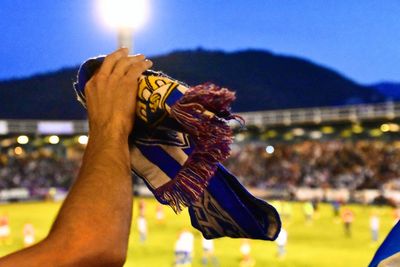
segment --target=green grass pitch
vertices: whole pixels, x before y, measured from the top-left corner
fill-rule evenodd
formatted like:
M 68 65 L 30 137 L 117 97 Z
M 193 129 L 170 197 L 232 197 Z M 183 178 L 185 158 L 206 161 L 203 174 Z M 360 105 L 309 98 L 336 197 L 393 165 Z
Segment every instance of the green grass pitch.
M 313 223 L 306 223 L 301 203 L 292 203 L 293 211 L 290 219 L 283 218 L 283 223 L 289 234 L 286 257 L 280 258 L 275 257 L 277 249 L 275 242 L 251 241 L 251 255 L 256 261 L 256 266 L 287 267 L 316 267 L 367 266 L 378 246 L 394 224 L 393 211 L 387 207 L 382 208 L 356 205 L 350 207 L 354 212 L 353 234 L 350 239 L 344 235 L 343 226 L 339 218 L 335 219 L 330 205 L 321 204 L 318 213 L 314 215 Z M 136 199 L 134 204 L 134 214 L 126 267 L 155 267 L 172 266 L 173 260 L 173 248 L 179 232 L 184 228 L 192 229 L 195 236 L 195 251 L 193 267 L 201 266 L 201 234 L 191 227 L 188 215 L 186 211 L 179 215 L 175 215 L 169 207 L 164 207 L 166 218 L 162 225 L 155 220 L 156 202 L 152 199 L 146 199 L 146 214 L 149 232 L 147 241 L 140 245 L 136 225 L 138 208 Z M 9 217 L 12 234 L 10 239 L 0 244 L 0 256 L 3 256 L 22 247 L 22 227 L 28 221 L 35 226 L 37 241 L 45 237 L 60 206 L 60 203 L 45 202 L 41 203 L 6 204 L 0 206 L 0 214 L 6 213 Z M 239 248 L 241 241 L 236 239 L 223 238 L 215 240 L 215 251 L 220 266 L 232 267 L 239 266 L 240 258 Z M 374 244 L 371 240 L 369 226 L 369 218 L 372 212 L 377 212 L 381 219 L 380 240 Z

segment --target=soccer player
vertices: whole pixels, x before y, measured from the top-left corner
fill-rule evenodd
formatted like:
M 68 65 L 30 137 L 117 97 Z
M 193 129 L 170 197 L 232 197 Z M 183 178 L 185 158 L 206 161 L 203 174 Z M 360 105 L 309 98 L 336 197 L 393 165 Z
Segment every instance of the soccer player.
M 286 221 L 290 221 L 290 220 L 292 216 L 293 211 L 291 202 L 287 201 L 285 201 L 284 203 L 283 201 L 281 212 L 282 217 L 285 218 Z
M 278 251 L 277 254 L 278 258 L 282 258 L 285 255 L 286 251 L 285 247 L 286 247 L 288 236 L 287 231 L 283 228 L 281 228 L 281 230 L 276 240 L 275 241 L 278 247 Z
M 105 267 L 123 266 L 126 258 L 131 221 L 133 197 L 128 138 L 133 129 L 134 125 L 138 79 L 143 72 L 152 66 L 151 61 L 146 60 L 143 55 L 129 56 L 127 48 L 122 48 L 107 56 L 100 68 L 86 85 L 85 92 L 89 125 L 89 141 L 85 151 L 80 171 L 76 180 L 63 204 L 47 237 L 42 241 L 34 245 L 0 259 L 0 267 L 14 267 L 18 266 L 31 267 L 47 266 L 84 267 L 88 266 Z
M 147 227 L 147 223 L 146 219 L 143 215 L 139 215 L 137 222 L 138 226 L 139 238 L 140 243 L 142 244 L 146 241 L 147 237 L 147 232 L 148 234 Z
M 210 262 L 212 266 L 219 266 L 218 261 L 214 253 L 214 243 L 212 239 L 205 239 L 203 236 L 202 241 L 203 254 L 202 257 L 202 265 L 204 266 L 208 266 L 209 261 Z
M 9 220 L 8 215 L 4 213 L 4 214 L 0 216 L 0 244 L 7 243 L 8 239 L 9 240 L 11 232 L 9 224 Z
M 378 237 L 379 231 L 380 220 L 376 213 L 373 213 L 370 219 L 370 223 L 371 235 L 372 241 L 374 242 L 378 241 Z
M 314 213 L 314 208 L 311 202 L 309 201 L 308 201 L 304 203 L 303 208 L 304 214 L 306 219 L 306 223 L 308 224 L 312 223 L 312 221 Z
M 139 216 L 145 217 L 143 216 L 145 216 L 145 207 L 146 209 L 145 205 L 145 202 L 142 198 L 139 202 L 138 209 L 139 207 Z
M 175 262 L 174 266 L 177 267 L 190 267 L 192 266 L 192 262 L 194 247 L 194 236 L 191 232 L 187 230 L 183 230 L 180 234 L 175 244 Z
M 35 232 L 34 227 L 31 223 L 27 223 L 24 225 L 23 232 L 24 247 L 28 247 L 32 245 L 35 241 Z
M 333 200 L 331 204 L 332 205 L 333 213 L 333 214 L 335 218 L 339 217 L 340 211 L 340 202 L 337 200 Z
M 251 248 L 250 243 L 248 239 L 243 239 L 240 247 L 240 251 L 242 258 L 240 262 L 240 267 L 251 267 L 255 266 L 255 261 L 251 256 Z
M 157 223 L 161 225 L 164 224 L 165 220 L 165 215 L 163 205 L 159 204 L 157 204 L 156 209 L 156 219 Z
M 352 211 L 348 208 L 344 208 L 343 211 L 342 216 L 342 220 L 344 224 L 344 228 L 345 234 L 347 237 L 351 237 L 352 233 L 351 230 L 351 226 L 354 220 L 354 215 Z

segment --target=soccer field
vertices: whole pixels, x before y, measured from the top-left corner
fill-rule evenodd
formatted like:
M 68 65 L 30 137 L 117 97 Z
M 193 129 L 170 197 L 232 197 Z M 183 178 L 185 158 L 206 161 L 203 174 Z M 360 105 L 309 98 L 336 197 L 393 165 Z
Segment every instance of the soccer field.
M 351 238 L 345 236 L 340 218 L 334 218 L 331 206 L 326 204 L 321 204 L 311 223 L 307 223 L 303 214 L 303 207 L 301 203 L 292 203 L 292 214 L 290 219 L 283 218 L 283 224 L 289 235 L 286 256 L 278 259 L 276 255 L 277 248 L 275 242 L 251 241 L 251 254 L 256 261 L 256 266 L 287 267 L 314 267 L 367 266 L 377 248 L 393 225 L 394 221 L 392 209 L 387 207 L 381 208 L 356 205 L 350 206 L 355 215 Z M 148 238 L 144 244 L 140 244 L 136 226 L 137 212 L 138 214 L 137 200 L 135 200 L 133 221 L 126 267 L 157 267 L 172 266 L 174 258 L 173 254 L 174 244 L 181 229 L 190 227 L 195 235 L 195 251 L 193 267 L 201 266 L 201 234 L 191 227 L 188 215 L 186 211 L 179 215 L 175 215 L 170 208 L 164 207 L 166 217 L 164 223 L 157 222 L 155 218 L 156 210 L 156 202 L 152 199 L 146 199 L 146 215 L 149 233 Z M 38 203 L 10 204 L 0 206 L 0 214 L 6 213 L 9 217 L 12 234 L 10 239 L 0 244 L 0 257 L 22 247 L 22 228 L 25 223 L 30 222 L 35 226 L 37 240 L 45 237 L 60 206 L 60 203 Z M 235 239 L 223 238 L 215 240 L 215 251 L 220 266 L 232 267 L 239 266 L 240 258 L 239 248 L 241 241 Z M 372 243 L 369 227 L 369 218 L 372 212 L 377 212 L 381 218 L 380 225 L 379 242 Z

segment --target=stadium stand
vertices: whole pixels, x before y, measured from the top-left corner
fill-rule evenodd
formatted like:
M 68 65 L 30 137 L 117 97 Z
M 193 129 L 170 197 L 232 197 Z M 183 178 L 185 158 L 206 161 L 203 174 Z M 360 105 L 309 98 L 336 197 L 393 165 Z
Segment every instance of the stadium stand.
M 243 183 L 252 187 L 286 189 L 290 187 L 329 188 L 346 188 L 351 190 L 388 188 L 400 190 L 400 141 L 368 140 L 337 140 L 311 140 L 294 143 L 281 143 L 273 146 L 260 143 L 235 144 L 232 148 L 231 156 L 226 163 L 228 169 L 240 177 Z
M 239 177 L 245 186 L 258 190 L 275 190 L 279 194 L 296 191 L 296 188 L 327 189 L 356 191 L 363 190 L 400 190 L 400 141 L 398 137 L 399 131 L 400 106 L 397 102 L 384 104 L 348 106 L 329 108 L 319 108 L 241 113 L 247 122 L 247 129 L 235 129 L 235 142 L 232 146 L 231 156 L 224 164 Z M 88 131 L 87 121 L 44 121 L 22 120 L 0 120 L 0 201 L 7 200 L 8 192 L 17 188 L 27 190 L 30 199 L 46 197 L 49 190 L 53 188 L 60 190 L 67 191 L 76 176 L 87 138 L 84 134 Z

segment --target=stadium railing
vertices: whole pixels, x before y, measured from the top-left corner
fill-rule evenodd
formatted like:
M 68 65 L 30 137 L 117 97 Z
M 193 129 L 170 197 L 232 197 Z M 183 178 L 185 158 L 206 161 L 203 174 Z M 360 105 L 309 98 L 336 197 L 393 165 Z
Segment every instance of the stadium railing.
M 329 107 L 302 108 L 266 111 L 247 112 L 239 113 L 245 120 L 247 125 L 252 125 L 260 127 L 265 126 L 273 126 L 312 123 L 318 123 L 348 121 L 352 122 L 359 121 L 385 119 L 391 120 L 400 118 L 400 102 L 388 102 L 376 104 L 365 104 Z M 5 119 L 0 121 L 0 136 L 11 133 L 24 134 L 72 134 L 87 133 L 88 129 L 87 121 L 83 120 L 67 121 L 57 120 L 59 121 L 33 120 L 9 120 Z
M 391 120 L 393 119 L 400 118 L 400 102 L 385 102 L 387 103 L 371 104 L 366 104 L 331 107 L 303 108 L 305 109 L 291 109 L 268 111 L 247 112 L 238 114 L 245 119 L 247 125 L 252 125 L 260 127 L 265 126 L 285 125 L 311 123 L 319 123 L 345 121 L 349 121 L 351 122 L 368 120 L 387 119 Z

